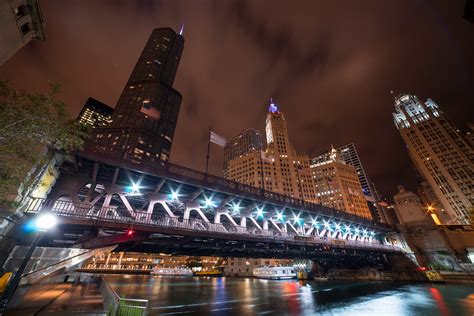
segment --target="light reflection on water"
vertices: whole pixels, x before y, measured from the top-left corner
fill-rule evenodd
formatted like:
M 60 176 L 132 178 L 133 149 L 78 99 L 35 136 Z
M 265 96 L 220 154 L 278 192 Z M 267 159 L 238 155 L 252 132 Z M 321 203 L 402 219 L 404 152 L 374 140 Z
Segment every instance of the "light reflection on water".
M 105 277 L 110 284 L 123 298 L 148 298 L 150 303 L 150 315 L 316 315 L 405 315 L 474 315 L 474 287 L 467 285 L 445 285 L 411 284 L 380 282 L 356 282 L 352 281 L 306 282 L 291 280 L 278 281 L 247 278 L 217 278 L 132 276 L 114 275 Z

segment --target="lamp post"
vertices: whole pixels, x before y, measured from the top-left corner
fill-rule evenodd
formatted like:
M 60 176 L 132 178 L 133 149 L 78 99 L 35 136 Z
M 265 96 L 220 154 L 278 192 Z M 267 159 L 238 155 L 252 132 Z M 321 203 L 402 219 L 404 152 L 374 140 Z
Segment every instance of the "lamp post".
M 20 282 L 23 272 L 32 256 L 36 247 L 43 236 L 48 230 L 57 225 L 57 221 L 56 217 L 50 214 L 44 214 L 37 217 L 33 222 L 33 226 L 36 231 L 34 238 L 30 247 L 26 255 L 18 269 L 15 274 L 15 275 L 8 285 L 5 292 L 0 301 L 0 311 L 4 311 L 12 297 Z

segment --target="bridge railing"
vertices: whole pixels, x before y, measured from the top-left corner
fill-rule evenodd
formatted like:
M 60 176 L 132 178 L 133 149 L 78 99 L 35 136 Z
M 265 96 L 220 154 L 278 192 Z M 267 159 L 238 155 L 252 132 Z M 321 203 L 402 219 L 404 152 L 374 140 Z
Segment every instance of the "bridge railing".
M 100 291 L 103 297 L 104 303 L 103 303 L 107 313 L 107 315 L 116 316 L 146 316 L 148 311 L 148 300 L 144 299 L 129 299 L 120 297 L 110 286 L 105 280 L 102 280 L 100 287 Z
M 369 242 L 345 239 L 338 239 L 325 236 L 307 236 L 303 234 L 298 234 L 293 231 L 281 232 L 274 230 L 265 230 L 252 227 L 245 227 L 229 225 L 225 225 L 221 223 L 212 223 L 196 218 L 186 219 L 179 217 L 173 217 L 162 214 L 157 214 L 145 212 L 135 212 L 126 216 L 119 213 L 116 207 L 100 207 L 94 206 L 88 203 L 73 203 L 69 201 L 38 199 L 32 199 L 25 210 L 28 213 L 51 213 L 69 218 L 88 219 L 95 221 L 132 224 L 170 229 L 171 228 L 188 231 L 202 231 L 229 234 L 232 235 L 246 235 L 261 238 L 267 240 L 277 240 L 294 241 L 302 237 L 307 244 L 325 244 L 331 246 L 341 246 L 353 248 L 366 248 L 396 251 L 401 251 L 397 246 L 380 244 L 375 242 Z

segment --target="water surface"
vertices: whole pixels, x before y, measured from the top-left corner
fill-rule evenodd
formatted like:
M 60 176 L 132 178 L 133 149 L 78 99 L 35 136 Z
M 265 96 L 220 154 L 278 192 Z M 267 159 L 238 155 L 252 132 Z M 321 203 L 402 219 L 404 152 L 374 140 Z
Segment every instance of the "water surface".
M 216 278 L 143 276 L 131 275 L 112 275 L 105 278 L 120 296 L 128 298 L 147 298 L 150 303 L 150 315 L 381 315 L 385 316 L 394 315 L 451 315 L 455 316 L 474 315 L 474 285 L 450 285 L 410 284 L 386 282 L 343 281 L 307 282 L 292 280 L 264 280 L 249 278 Z

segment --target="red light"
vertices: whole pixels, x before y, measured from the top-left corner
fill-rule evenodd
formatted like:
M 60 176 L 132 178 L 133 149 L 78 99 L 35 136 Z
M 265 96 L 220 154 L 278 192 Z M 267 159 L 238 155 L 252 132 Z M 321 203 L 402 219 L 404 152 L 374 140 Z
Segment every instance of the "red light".
M 422 271 L 425 271 L 426 269 L 426 267 L 420 267 L 421 272 Z
M 134 232 L 133 230 L 128 230 L 127 233 L 128 236 L 133 236 Z

